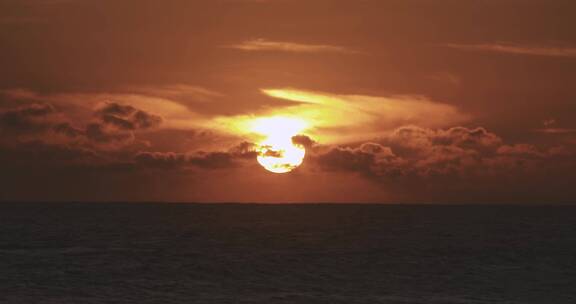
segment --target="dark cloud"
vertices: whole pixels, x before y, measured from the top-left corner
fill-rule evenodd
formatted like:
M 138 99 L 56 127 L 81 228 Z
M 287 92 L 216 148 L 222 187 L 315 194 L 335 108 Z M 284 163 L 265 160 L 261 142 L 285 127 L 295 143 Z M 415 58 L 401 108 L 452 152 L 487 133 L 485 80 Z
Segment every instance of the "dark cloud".
M 188 155 L 184 153 L 164 152 L 140 152 L 135 155 L 134 160 L 136 163 L 148 168 L 152 168 L 171 169 L 179 168 L 187 164 Z
M 134 130 L 135 128 L 134 124 L 132 122 L 122 118 L 112 115 L 104 115 L 100 117 L 100 118 L 102 122 L 103 123 L 110 126 L 113 126 L 121 130 Z
M 305 148 L 311 148 L 316 142 L 312 139 L 309 137 L 305 135 L 297 135 L 292 137 L 292 143 L 295 145 L 299 145 Z
M 227 152 L 202 152 L 189 158 L 189 163 L 195 166 L 206 169 L 215 169 L 228 168 L 237 166 L 235 159 L 235 155 Z
M 85 133 L 86 138 L 96 143 L 107 144 L 112 144 L 117 143 L 121 144 L 131 142 L 134 140 L 134 134 L 131 132 L 119 132 L 114 130 L 112 131 L 108 129 L 104 125 L 97 123 L 91 123 L 86 126 Z
M 15 138 L 26 135 L 26 140 L 36 140 L 54 144 L 83 143 L 94 148 L 105 147 L 103 148 L 120 147 L 135 142 L 136 132 L 157 128 L 163 120 L 160 116 L 138 109 L 132 106 L 115 103 L 107 103 L 94 112 L 95 119 L 81 127 L 77 126 L 66 117 L 65 113 L 59 111 L 50 104 L 40 104 L 34 103 L 0 111 L 0 129 L 6 141 L 13 142 Z
M 396 130 L 387 136 L 380 138 L 378 143 L 365 143 L 352 147 L 325 147 L 321 149 L 315 149 L 311 158 L 324 170 L 353 171 L 377 179 L 419 178 L 424 179 L 432 177 L 467 178 L 483 176 L 491 176 L 498 178 L 505 174 L 521 174 L 526 170 L 531 170 L 543 164 L 552 165 L 558 165 L 554 160 L 570 158 L 571 153 L 566 147 L 554 147 L 547 149 L 540 149 L 532 145 L 525 144 L 505 145 L 500 137 L 481 128 L 470 129 L 462 127 L 451 128 L 446 130 L 434 130 L 415 127 L 404 127 Z
M 130 105 L 119 104 L 112 102 L 108 102 L 100 107 L 94 112 L 96 120 L 86 125 L 84 133 L 86 138 L 91 141 L 97 144 L 102 144 L 109 148 L 111 146 L 120 146 L 133 143 L 136 137 L 135 132 L 149 129 L 156 128 L 161 124 L 162 120 L 160 116 L 141 110 Z
M 523 158 L 534 159 L 543 158 L 547 156 L 546 152 L 538 150 L 534 145 L 526 144 L 518 144 L 514 145 L 504 145 L 498 148 L 497 152 L 499 155 L 506 156 Z
M 256 152 L 257 145 L 253 143 L 244 141 L 246 142 L 241 142 L 240 144 L 236 145 L 229 150 L 229 151 L 235 155 L 250 158 L 248 157 L 256 156 Z
M 143 130 L 147 130 L 158 126 L 161 120 L 158 116 L 138 109 L 132 106 L 109 103 L 95 111 L 95 119 L 88 121 L 85 125 L 77 126 L 68 119 L 66 112 L 62 112 L 50 104 L 31 103 L 0 111 L 0 151 L 3 155 L 4 167 L 18 165 L 24 170 L 31 170 L 32 166 L 43 167 L 43 163 L 52 164 L 58 159 L 58 164 L 65 166 L 72 164 L 77 164 L 78 160 L 74 153 L 80 153 L 84 155 L 90 151 L 100 151 L 106 156 L 106 163 L 114 163 L 125 160 L 117 158 L 115 154 L 128 154 L 137 149 L 141 149 L 148 144 L 136 138 L 136 133 Z M 6 161 L 8 156 L 14 161 Z
M 527 144 L 506 144 L 496 135 L 483 129 L 454 128 L 443 130 L 435 130 L 412 127 L 404 127 L 374 141 L 344 146 L 328 146 L 317 143 L 306 137 L 300 137 L 294 141 L 308 144 L 307 159 L 298 174 L 312 173 L 319 174 L 358 176 L 387 192 L 391 198 L 401 201 L 422 202 L 426 200 L 442 202 L 505 199 L 535 200 L 550 197 L 560 200 L 572 195 L 568 182 L 576 168 L 573 151 L 569 147 L 557 146 L 545 148 Z M 202 178 L 203 174 L 219 174 L 219 169 L 240 169 L 256 165 L 257 146 L 252 143 L 244 142 L 222 151 L 200 151 L 188 153 L 116 150 L 97 150 L 78 141 L 71 141 L 64 143 L 48 143 L 37 140 L 0 148 L 0 164 L 4 170 L 0 175 L 0 179 L 9 182 L 12 175 L 17 175 L 23 181 L 42 172 L 67 172 L 66 181 L 70 183 L 79 178 L 91 178 L 89 183 L 100 182 L 112 185 L 112 180 L 122 175 L 127 181 L 131 178 L 172 178 L 176 181 L 178 176 L 195 176 Z M 81 130 L 67 124 L 58 124 L 53 126 L 54 131 L 71 138 L 75 136 L 91 138 L 90 140 L 110 143 L 127 140 L 123 138 L 110 138 L 110 134 L 100 129 L 108 126 L 93 123 Z M 46 192 L 62 196 L 63 186 L 47 182 L 60 191 L 50 189 L 38 180 L 30 187 L 44 187 Z M 117 195 L 128 195 L 117 188 Z M 56 179 L 55 173 L 43 175 Z M 529 195 L 522 191 L 530 187 Z M 124 131 L 116 134 L 133 134 Z
M 55 108 L 50 104 L 40 104 L 34 103 L 25 105 L 12 109 L 0 110 L 0 130 L 4 130 L 5 132 L 18 133 L 36 132 L 44 130 L 50 126 L 51 122 L 49 119 L 51 115 L 55 114 L 56 112 Z
M 162 120 L 160 116 L 152 114 L 139 110 L 140 111 L 136 111 L 132 118 L 133 122 L 136 127 L 136 128 L 145 129 L 153 128 L 157 127 L 161 124 Z
M 97 110 L 97 113 L 101 115 L 116 115 L 124 117 L 128 116 L 134 113 L 134 112 L 138 110 L 129 105 L 124 105 L 112 102 L 108 102 L 102 106 Z
M 451 146 L 463 149 L 470 149 L 485 152 L 494 152 L 502 143 L 502 139 L 495 134 L 490 132 L 483 128 L 470 129 L 462 127 L 455 127 L 444 130 L 440 129 L 435 130 L 422 128 L 414 126 L 405 126 L 397 129 L 389 135 L 380 138 L 380 142 L 387 146 L 391 147 L 395 152 L 403 154 L 425 154 L 429 152 L 429 149 L 440 146 Z
M 148 129 L 157 127 L 161 124 L 162 120 L 160 116 L 143 111 L 129 105 L 124 105 L 112 102 L 109 102 L 97 110 L 95 114 L 102 123 L 116 128 L 120 130 L 131 130 Z
M 307 147 L 307 156 L 306 167 L 325 172 L 353 172 L 377 182 L 396 181 L 447 181 L 472 180 L 482 178 L 491 178 L 498 179 L 537 171 L 546 166 L 558 166 L 560 160 L 572 162 L 572 152 L 567 148 L 561 146 L 542 148 L 526 144 L 505 144 L 501 138 L 483 128 L 471 128 L 459 127 L 435 130 L 409 126 L 400 128 L 374 141 L 342 146 L 327 146 L 319 144 L 307 136 L 301 135 L 293 137 L 293 142 Z M 190 153 L 158 152 L 140 152 L 133 158 L 136 163 L 148 168 L 181 169 L 191 168 L 216 169 L 238 167 L 247 164 L 244 160 L 253 160 L 258 154 L 256 145 L 245 142 L 225 151 L 198 152 Z M 264 151 L 267 155 L 276 156 L 275 151 Z
M 64 123 L 59 123 L 52 126 L 52 130 L 57 134 L 60 134 L 70 138 L 77 138 L 81 136 L 85 133 L 82 129 L 74 127 L 71 123 L 67 122 L 62 122 Z
M 376 143 L 365 143 L 356 148 L 344 147 L 333 147 L 326 152 L 315 155 L 315 159 L 322 168 L 328 170 L 351 171 L 362 172 L 372 176 L 377 165 L 394 156 L 389 148 Z
M 316 145 L 309 153 L 306 167 L 315 170 L 333 172 L 353 173 L 373 182 L 387 192 L 390 197 L 398 201 L 421 202 L 452 202 L 456 203 L 471 202 L 535 202 L 544 203 L 549 201 L 566 202 L 575 195 L 569 181 L 575 179 L 576 165 L 576 155 L 574 146 L 563 146 L 541 147 L 529 144 L 505 144 L 501 138 L 482 128 L 470 129 L 461 127 L 442 130 L 435 130 L 412 127 L 405 127 L 397 130 L 375 142 L 344 146 L 326 146 Z
M 483 128 L 470 129 L 462 127 L 456 127 L 446 130 L 448 131 L 438 130 L 433 136 L 435 144 L 436 143 L 447 145 L 453 145 L 464 148 L 468 148 L 484 150 L 489 150 L 500 145 L 502 142 L 501 138 Z
M 257 154 L 254 149 L 256 145 L 244 142 L 233 147 L 227 151 L 221 151 L 186 153 L 162 152 L 140 152 L 135 155 L 134 160 L 136 163 L 148 168 L 173 169 L 185 169 L 195 167 L 206 169 L 214 169 L 231 168 L 240 166 L 243 161 L 256 158 Z

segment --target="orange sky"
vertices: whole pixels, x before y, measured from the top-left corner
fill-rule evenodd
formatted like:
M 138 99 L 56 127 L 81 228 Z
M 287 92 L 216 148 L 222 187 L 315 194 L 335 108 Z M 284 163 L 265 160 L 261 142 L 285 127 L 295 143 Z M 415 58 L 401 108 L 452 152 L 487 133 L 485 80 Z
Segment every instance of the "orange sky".
M 0 194 L 0 200 L 277 202 L 489 203 L 574 202 L 576 194 L 571 182 L 576 176 L 576 92 L 573 85 L 576 78 L 576 5 L 573 1 L 371 0 L 208 0 L 204 1 L 0 0 Z M 264 170 L 256 160 L 264 136 L 249 127 L 256 119 L 270 117 L 287 117 L 305 122 L 294 142 L 307 150 L 303 164 L 288 174 L 275 174 Z

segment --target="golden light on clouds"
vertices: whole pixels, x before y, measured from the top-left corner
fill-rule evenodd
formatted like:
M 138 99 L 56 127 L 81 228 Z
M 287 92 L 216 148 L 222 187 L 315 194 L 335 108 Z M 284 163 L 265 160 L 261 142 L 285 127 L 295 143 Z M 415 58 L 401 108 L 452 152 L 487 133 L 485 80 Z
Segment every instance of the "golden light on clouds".
M 241 43 L 230 46 L 228 47 L 231 48 L 246 51 L 278 51 L 283 52 L 306 53 L 357 53 L 357 52 L 341 46 L 318 44 L 309 44 L 292 42 L 282 41 L 273 41 L 262 39 L 254 39 L 252 40 L 248 40 Z
M 415 125 L 432 128 L 449 126 L 466 121 L 469 117 L 450 105 L 433 101 L 421 96 L 393 96 L 389 97 L 361 95 L 349 95 L 291 89 L 261 89 L 262 94 L 270 97 L 294 102 L 287 105 L 267 107 L 248 115 L 220 116 L 207 120 L 205 127 L 233 135 L 257 144 L 260 148 L 258 162 L 272 172 L 288 172 L 300 165 L 305 153 L 302 147 L 294 146 L 291 140 L 293 136 L 301 134 L 311 137 L 315 141 L 325 144 L 349 143 L 378 138 L 403 125 Z
M 289 114 L 300 118 L 310 123 L 311 127 L 307 132 L 315 138 L 325 143 L 346 142 L 374 138 L 402 125 L 417 125 L 427 127 L 443 127 L 461 123 L 469 119 L 467 115 L 450 105 L 433 101 L 421 96 L 389 96 L 347 95 L 291 89 L 262 89 L 262 93 L 268 96 L 295 102 L 295 104 L 274 109 L 267 115 Z

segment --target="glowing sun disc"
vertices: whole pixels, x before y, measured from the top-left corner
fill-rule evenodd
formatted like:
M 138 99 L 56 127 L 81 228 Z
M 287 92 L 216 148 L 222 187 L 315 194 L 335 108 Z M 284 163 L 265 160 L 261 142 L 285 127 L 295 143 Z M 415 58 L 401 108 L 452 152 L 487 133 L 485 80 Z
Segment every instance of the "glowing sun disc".
M 291 171 L 303 163 L 305 152 L 304 147 L 293 144 L 292 137 L 296 135 L 307 127 L 307 124 L 302 120 L 295 118 L 277 116 L 275 117 L 265 117 L 254 120 L 252 124 L 252 131 L 266 137 L 259 145 L 257 160 L 259 164 L 269 171 L 275 173 L 286 173 Z
M 305 154 L 305 149 L 301 147 L 291 144 L 283 147 L 276 147 L 268 145 L 262 146 L 257 158 L 258 163 L 264 167 L 267 170 L 274 173 L 286 173 L 293 170 L 302 164 Z

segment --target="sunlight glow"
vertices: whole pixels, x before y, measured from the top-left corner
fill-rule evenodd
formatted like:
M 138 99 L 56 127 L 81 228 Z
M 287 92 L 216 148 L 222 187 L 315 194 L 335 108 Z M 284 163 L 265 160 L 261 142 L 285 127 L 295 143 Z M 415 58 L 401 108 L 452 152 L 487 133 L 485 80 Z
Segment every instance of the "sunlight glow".
M 294 145 L 292 141 L 292 137 L 297 135 L 308 127 L 307 123 L 301 119 L 277 116 L 271 117 L 259 118 L 252 121 L 251 126 L 251 131 L 259 134 L 265 137 L 259 144 L 257 160 L 264 168 L 271 172 L 278 173 L 286 173 L 291 171 L 302 164 L 305 154 L 305 148 L 298 145 Z

